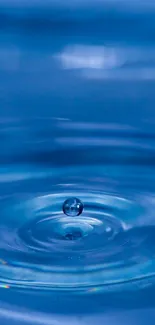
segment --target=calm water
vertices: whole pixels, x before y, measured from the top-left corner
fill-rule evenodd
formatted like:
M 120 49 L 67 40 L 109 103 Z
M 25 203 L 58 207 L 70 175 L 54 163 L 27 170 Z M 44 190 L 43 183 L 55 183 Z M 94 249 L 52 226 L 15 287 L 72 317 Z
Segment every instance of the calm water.
M 27 324 L 50 325 L 109 324 L 138 325 L 155 324 L 155 135 L 155 3 L 151 1 L 119 1 L 60 1 L 30 1 L 0 0 L 0 201 L 0 324 L 22 325 Z M 80 199 L 84 207 L 81 215 L 64 215 L 63 210 L 63 202 L 71 197 Z

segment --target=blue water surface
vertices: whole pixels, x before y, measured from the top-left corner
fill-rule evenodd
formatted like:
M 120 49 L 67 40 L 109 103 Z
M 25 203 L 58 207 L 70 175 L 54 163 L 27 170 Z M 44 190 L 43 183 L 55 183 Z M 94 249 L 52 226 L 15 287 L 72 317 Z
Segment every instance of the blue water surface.
M 0 7 L 0 197 L 0 324 L 25 325 L 66 325 L 109 324 L 138 325 L 155 324 L 155 133 L 155 5 L 153 1 L 105 0 L 28 1 L 0 0 Z M 72 202 L 73 198 L 80 200 L 82 207 L 80 213 L 64 213 L 63 203 L 68 199 Z

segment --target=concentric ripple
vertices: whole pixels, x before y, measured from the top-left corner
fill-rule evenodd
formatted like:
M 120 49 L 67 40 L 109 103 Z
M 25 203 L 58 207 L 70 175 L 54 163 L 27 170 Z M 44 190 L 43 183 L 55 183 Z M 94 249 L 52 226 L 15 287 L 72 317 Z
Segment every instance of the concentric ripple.
M 106 290 L 112 288 L 114 290 L 120 286 L 125 288 L 128 283 L 134 283 L 135 280 L 143 280 L 155 275 L 154 268 L 155 264 L 154 260 L 155 252 L 155 228 L 146 217 L 149 211 L 151 216 L 151 204 L 147 206 L 147 198 L 128 198 L 111 193 L 95 191 L 84 192 L 78 190 L 76 191 L 66 191 L 51 193 L 39 196 L 33 195 L 28 199 L 23 198 L 19 203 L 12 199 L 7 205 L 4 201 L 1 208 L 0 233 L 0 247 L 1 257 L 0 274 L 1 282 L 14 287 L 47 290 L 72 290 L 72 292 L 95 292 L 95 288 L 100 288 Z M 85 208 L 82 215 L 74 217 L 65 215 L 62 210 L 62 204 L 66 199 L 75 196 L 84 202 Z

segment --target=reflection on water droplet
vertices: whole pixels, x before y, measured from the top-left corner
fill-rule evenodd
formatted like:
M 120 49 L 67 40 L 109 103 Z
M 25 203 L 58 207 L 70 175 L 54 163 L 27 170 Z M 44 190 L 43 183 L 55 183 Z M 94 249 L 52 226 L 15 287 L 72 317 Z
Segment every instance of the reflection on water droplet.
M 66 214 L 68 216 L 78 216 L 82 213 L 83 209 L 83 204 L 79 199 L 75 198 L 70 198 L 66 200 L 63 205 L 63 210 L 64 214 Z
M 70 232 L 65 235 L 65 239 L 68 240 L 76 240 L 81 238 L 82 237 L 82 233 L 79 231 L 74 231 Z
M 107 227 L 106 230 L 107 233 L 113 232 L 112 231 L 111 227 Z

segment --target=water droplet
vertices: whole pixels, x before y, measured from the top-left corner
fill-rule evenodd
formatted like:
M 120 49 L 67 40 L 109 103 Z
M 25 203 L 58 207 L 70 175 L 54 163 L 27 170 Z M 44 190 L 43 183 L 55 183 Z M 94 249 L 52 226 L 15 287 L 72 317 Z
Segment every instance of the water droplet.
M 75 198 L 70 198 L 66 200 L 63 205 L 63 212 L 68 216 L 78 216 L 82 213 L 83 209 L 83 204 L 79 199 Z

